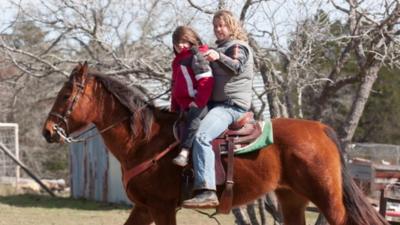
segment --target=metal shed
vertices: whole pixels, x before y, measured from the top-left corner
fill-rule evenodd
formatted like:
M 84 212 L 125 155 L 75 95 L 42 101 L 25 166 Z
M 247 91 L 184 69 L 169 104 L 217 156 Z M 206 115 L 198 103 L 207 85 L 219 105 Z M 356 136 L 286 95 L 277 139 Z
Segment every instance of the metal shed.
M 70 170 L 71 196 L 74 198 L 82 198 L 99 201 L 117 203 L 124 203 L 131 204 L 125 193 L 125 191 L 122 184 L 120 164 L 116 159 L 107 149 L 104 144 L 100 135 L 96 135 L 95 137 L 83 142 L 74 143 L 70 145 Z M 96 134 L 98 130 L 94 129 L 87 132 L 81 137 L 88 137 Z

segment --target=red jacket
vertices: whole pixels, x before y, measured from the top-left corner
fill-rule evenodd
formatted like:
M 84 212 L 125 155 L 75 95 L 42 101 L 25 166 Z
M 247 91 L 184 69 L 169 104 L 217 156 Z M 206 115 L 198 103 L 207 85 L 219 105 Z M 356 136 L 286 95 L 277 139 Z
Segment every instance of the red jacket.
M 187 49 L 182 50 L 181 53 L 177 54 L 172 63 L 172 83 L 171 106 L 171 111 L 186 110 L 189 108 L 189 103 L 194 102 L 200 108 L 205 107 L 211 94 L 214 81 L 209 63 L 204 58 L 201 54 L 208 50 L 208 45 L 203 45 L 199 47 L 198 52 Z

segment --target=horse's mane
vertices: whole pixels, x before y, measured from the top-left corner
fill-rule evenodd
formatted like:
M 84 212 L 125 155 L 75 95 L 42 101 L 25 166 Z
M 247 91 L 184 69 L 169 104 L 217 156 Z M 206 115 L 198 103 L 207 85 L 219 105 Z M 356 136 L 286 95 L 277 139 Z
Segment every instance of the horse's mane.
M 103 84 L 105 88 L 117 98 L 120 102 L 122 104 L 126 107 L 133 113 L 139 108 L 146 106 L 146 105 L 153 106 L 151 103 L 146 102 L 147 98 L 143 90 L 139 86 L 125 83 L 121 80 L 114 78 L 110 76 L 106 76 L 99 73 L 91 73 L 92 76 Z
M 130 125 L 133 135 L 135 139 L 140 138 L 149 139 L 151 134 L 151 128 L 154 120 L 154 116 L 153 112 L 156 108 L 153 104 L 149 102 L 143 90 L 139 86 L 135 85 L 129 85 L 121 80 L 108 76 L 106 76 L 100 73 L 90 73 L 89 75 L 94 77 L 98 81 L 100 81 L 107 90 L 124 106 L 128 109 L 131 114 L 130 119 Z M 166 111 L 164 108 L 159 110 Z

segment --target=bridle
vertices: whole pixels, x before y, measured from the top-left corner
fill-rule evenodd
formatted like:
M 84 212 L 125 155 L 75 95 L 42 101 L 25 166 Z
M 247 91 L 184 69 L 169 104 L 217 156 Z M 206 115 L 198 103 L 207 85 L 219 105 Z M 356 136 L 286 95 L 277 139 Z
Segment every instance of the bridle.
M 53 126 L 53 130 L 55 130 L 59 136 L 63 138 L 67 143 L 73 142 L 72 138 L 68 137 L 69 131 L 69 127 L 68 120 L 82 94 L 83 94 L 86 83 L 86 79 L 82 77 L 82 81 L 79 83 L 74 82 L 70 80 L 69 82 L 78 89 L 72 100 L 69 104 L 66 111 L 62 114 L 55 112 L 51 111 L 48 116 L 53 116 L 59 119 L 59 122 L 57 123 Z M 65 126 L 66 130 L 62 129 L 61 122 L 63 122 Z
M 69 137 L 69 127 L 68 120 L 82 94 L 83 94 L 86 83 L 86 79 L 82 77 L 82 81 L 79 83 L 74 82 L 70 80 L 69 82 L 74 86 L 75 85 L 78 89 L 72 100 L 69 104 L 67 109 L 63 115 L 59 113 L 51 111 L 48 116 L 53 116 L 59 119 L 59 122 L 54 125 L 53 129 L 64 141 L 68 143 L 77 142 L 83 142 L 109 130 L 125 120 L 129 119 L 129 117 L 125 117 L 122 119 L 112 124 L 101 130 L 97 133 L 93 135 L 87 137 L 83 139 L 77 139 L 85 133 L 89 132 L 97 127 L 92 127 L 79 135 L 75 137 Z M 143 107 L 148 104 L 152 101 L 159 98 L 164 95 L 168 93 L 171 89 L 167 89 L 166 91 L 146 101 Z M 64 130 L 61 125 L 61 123 L 64 123 L 66 129 Z
M 125 117 L 121 120 L 120 120 L 101 130 L 97 133 L 93 135 L 86 137 L 82 139 L 77 139 L 85 133 L 96 128 L 97 127 L 93 127 L 87 130 L 76 137 L 70 137 L 69 134 L 69 127 L 68 120 L 80 98 L 83 94 L 86 83 L 86 79 L 83 78 L 81 82 L 80 83 L 72 82 L 72 86 L 74 86 L 75 85 L 78 89 L 72 100 L 69 104 L 66 111 L 62 114 L 55 112 L 51 111 L 48 116 L 53 116 L 59 119 L 59 122 L 54 125 L 53 129 L 64 141 L 68 143 L 77 142 L 83 142 L 109 130 L 117 125 L 122 122 L 128 119 L 130 117 Z M 61 123 L 64 123 L 66 130 L 62 129 Z M 67 81 L 70 82 L 72 81 Z

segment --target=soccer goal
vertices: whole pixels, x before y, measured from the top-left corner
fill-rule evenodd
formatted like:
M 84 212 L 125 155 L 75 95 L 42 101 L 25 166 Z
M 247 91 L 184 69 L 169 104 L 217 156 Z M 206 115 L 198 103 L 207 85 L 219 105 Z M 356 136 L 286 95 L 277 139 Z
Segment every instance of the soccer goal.
M 0 141 L 3 145 L 7 147 L 15 157 L 15 158 L 19 159 L 19 147 L 18 124 L 14 123 L 0 123 Z M 7 156 L 4 152 L 0 151 L 0 180 L 7 180 L 12 182 L 13 179 L 17 185 L 20 175 L 20 168 L 11 158 Z

